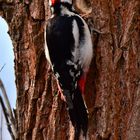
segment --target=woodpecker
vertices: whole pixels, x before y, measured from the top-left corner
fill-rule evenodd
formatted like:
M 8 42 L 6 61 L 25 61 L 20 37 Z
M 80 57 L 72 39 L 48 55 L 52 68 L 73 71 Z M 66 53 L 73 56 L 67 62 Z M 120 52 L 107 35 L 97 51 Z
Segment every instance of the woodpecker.
M 59 90 L 64 97 L 64 101 L 66 102 L 71 122 L 75 129 L 75 140 L 78 140 L 80 135 L 81 131 L 83 132 L 83 136 L 86 138 L 88 126 L 88 114 L 86 106 L 82 97 L 83 92 L 84 94 L 84 89 L 86 77 L 92 59 L 93 53 L 92 43 L 90 31 L 87 24 L 81 16 L 77 14 L 73 7 L 73 3 L 72 0 L 49 0 L 49 4 L 51 9 L 52 15 L 48 21 L 45 30 L 45 51 L 46 57 L 50 64 L 57 80 L 58 84 Z

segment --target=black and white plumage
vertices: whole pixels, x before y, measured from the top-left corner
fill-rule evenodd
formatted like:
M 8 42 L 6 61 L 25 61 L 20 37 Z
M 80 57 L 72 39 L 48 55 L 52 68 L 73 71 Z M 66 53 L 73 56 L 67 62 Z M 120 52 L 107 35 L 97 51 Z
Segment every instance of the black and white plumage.
M 50 63 L 54 72 L 55 75 L 59 83 L 59 87 L 61 88 L 61 91 L 65 98 L 68 107 L 70 118 L 71 121 L 75 129 L 75 140 L 79 140 L 80 131 L 83 130 L 84 137 L 85 135 L 86 137 L 88 122 L 88 117 L 87 110 L 82 97 L 81 93 L 85 91 L 83 89 L 84 84 L 83 79 L 85 80 L 86 74 L 88 72 L 89 66 L 90 65 L 93 53 L 91 37 L 89 29 L 86 23 L 74 10 L 72 6 L 72 0 L 50 0 L 50 4 L 52 12 L 52 16 L 48 21 L 48 23 L 45 30 L 46 30 L 45 35 L 45 51 L 46 57 Z

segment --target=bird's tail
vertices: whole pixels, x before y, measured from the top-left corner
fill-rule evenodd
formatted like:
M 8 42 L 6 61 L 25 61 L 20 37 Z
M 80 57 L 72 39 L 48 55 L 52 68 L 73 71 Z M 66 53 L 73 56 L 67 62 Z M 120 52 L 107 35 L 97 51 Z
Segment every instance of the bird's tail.
M 73 97 L 70 99 L 72 99 L 70 104 L 69 102 L 68 104 L 68 107 L 70 119 L 75 130 L 75 136 L 74 140 L 79 140 L 80 134 L 82 129 L 83 133 L 83 136 L 86 138 L 88 126 L 88 115 L 86 107 L 84 103 L 84 100 L 83 100 L 81 92 L 79 88 L 77 88 L 75 92 Z M 69 103 L 70 105 L 70 106 L 69 108 Z

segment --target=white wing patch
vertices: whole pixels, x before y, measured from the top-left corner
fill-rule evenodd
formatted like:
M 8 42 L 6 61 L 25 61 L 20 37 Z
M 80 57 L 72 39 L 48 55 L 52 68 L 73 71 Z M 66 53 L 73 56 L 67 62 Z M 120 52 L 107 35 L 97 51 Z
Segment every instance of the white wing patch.
M 80 52 L 80 56 L 79 60 L 81 61 L 80 63 L 83 68 L 83 71 L 86 72 L 88 71 L 93 55 L 93 49 L 91 36 L 88 26 L 84 20 L 83 18 L 82 18 L 78 15 L 77 15 L 81 20 L 83 22 L 84 26 L 83 29 L 84 27 L 84 40 L 81 41 L 79 45 Z
M 73 35 L 75 44 L 74 45 L 74 51 L 73 49 L 72 53 L 74 59 L 74 62 L 77 62 L 79 59 L 80 55 L 79 52 L 80 54 L 79 47 L 79 30 L 76 20 L 73 20 L 72 27 L 73 27 L 72 30 Z
M 74 62 L 80 61 L 79 62 L 79 63 L 83 69 L 84 72 L 87 72 L 89 68 L 89 66 L 91 62 L 93 54 L 93 50 L 92 43 L 91 35 L 88 27 L 86 23 L 79 15 L 75 14 L 75 16 L 78 16 L 80 18 L 84 25 L 83 30 L 84 28 L 84 32 L 83 41 L 82 39 L 79 43 L 79 28 L 77 23 L 76 20 L 73 20 L 73 29 L 72 31 L 75 43 L 74 49 L 72 53 L 72 54 L 74 58 Z
M 83 28 L 84 36 L 83 35 L 83 40 L 78 40 L 80 39 L 79 28 L 76 20 L 73 20 L 72 27 L 73 27 L 72 30 L 73 35 L 75 43 L 74 46 L 74 50 L 72 50 L 73 60 L 74 63 L 77 62 L 80 64 L 83 69 L 84 72 L 87 72 L 89 68 L 93 55 L 93 49 L 91 35 L 87 24 L 86 23 L 79 15 L 75 14 L 75 16 L 79 17 L 83 23 L 84 24 Z
M 79 44 L 79 30 L 76 20 L 73 20 L 73 24 L 72 22 L 73 27 L 72 32 L 74 37 L 75 43 L 75 47 L 77 48 Z
M 78 68 L 77 64 L 76 64 L 70 60 L 69 60 L 65 63 L 68 65 L 73 66 L 76 70 Z
M 83 40 L 80 44 L 80 46 L 81 50 L 80 48 L 81 59 L 83 63 L 83 69 L 86 73 L 88 71 L 93 55 L 93 49 L 91 35 L 88 27 L 84 20 L 82 19 L 84 23 L 84 42 Z

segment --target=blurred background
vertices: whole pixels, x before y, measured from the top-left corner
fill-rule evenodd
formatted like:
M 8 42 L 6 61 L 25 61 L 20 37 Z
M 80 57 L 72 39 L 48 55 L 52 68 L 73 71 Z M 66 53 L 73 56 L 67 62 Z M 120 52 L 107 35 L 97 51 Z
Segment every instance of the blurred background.
M 14 64 L 14 56 L 12 42 L 8 33 L 7 33 L 9 29 L 8 26 L 8 25 L 5 20 L 1 17 L 0 18 L 0 77 L 3 82 L 4 85 L 10 102 L 12 108 L 15 108 L 16 104 L 16 90 L 15 81 Z M 11 140 L 10 134 L 9 133 L 7 129 L 7 127 L 3 113 L 1 106 L 0 104 L 0 140 Z M 3 98 L 2 92 L 0 89 L 0 94 Z

